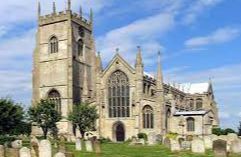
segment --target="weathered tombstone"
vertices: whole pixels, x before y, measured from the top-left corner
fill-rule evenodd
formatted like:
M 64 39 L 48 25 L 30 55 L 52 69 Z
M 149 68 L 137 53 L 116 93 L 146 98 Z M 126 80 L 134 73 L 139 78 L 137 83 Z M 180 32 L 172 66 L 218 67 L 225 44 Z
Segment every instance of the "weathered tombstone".
M 52 157 L 52 153 L 51 144 L 49 140 L 42 140 L 39 145 L 39 157 Z
M 85 143 L 86 151 L 89 152 L 93 152 L 93 146 L 91 141 L 90 140 L 86 140 Z
M 234 140 L 231 142 L 230 149 L 232 153 L 235 153 L 240 154 L 241 152 L 241 140 L 239 139 L 235 139 L 237 140 Z
M 22 140 L 16 140 L 12 142 L 11 143 L 11 147 L 16 149 L 20 149 L 22 146 Z
M 6 151 L 6 157 L 19 157 L 19 149 L 13 148 L 7 148 Z
M 54 157 L 65 157 L 65 154 L 61 152 L 59 152 L 55 154 Z
M 212 145 L 213 141 L 212 141 L 211 137 L 207 136 L 204 136 L 203 138 L 205 146 L 205 149 L 212 149 Z
M 5 155 L 5 147 L 2 145 L 0 145 L 0 157 L 4 157 Z
M 162 138 L 163 138 L 161 134 L 157 134 L 156 136 L 156 140 L 158 143 L 162 143 Z
M 234 133 L 230 133 L 227 135 L 227 139 L 233 141 L 237 139 L 238 139 L 238 135 Z
M 22 148 L 21 148 L 19 152 L 20 156 L 21 157 L 31 157 L 30 149 L 26 148 L 28 147 L 24 147 Z
M 39 155 L 39 143 L 38 139 L 34 136 L 33 136 L 30 141 L 31 149 L 31 156 L 34 157 L 38 157 Z
M 198 138 L 194 138 L 192 142 L 191 143 L 191 149 L 193 153 L 205 153 L 204 141 L 203 140 Z
M 81 139 L 79 138 L 77 138 L 75 144 L 75 148 L 77 151 L 81 151 L 82 150 L 82 146 Z
M 97 138 L 94 142 L 94 149 L 96 154 L 97 152 L 97 154 L 101 153 L 101 145 L 99 140 L 98 142 Z
M 172 152 L 176 151 L 180 151 L 180 146 L 179 141 L 172 139 L 170 141 L 170 148 Z
M 213 142 L 213 148 L 214 156 L 217 157 L 227 157 L 227 148 L 226 150 L 227 146 L 227 142 L 224 140 L 219 139 L 214 141 Z
M 148 143 L 149 145 L 153 145 L 157 144 L 156 135 L 156 133 L 152 132 L 148 134 Z
M 74 154 L 71 152 L 66 152 L 65 155 L 67 157 L 74 157 Z
M 142 144 L 140 145 L 145 145 L 145 140 L 146 139 L 143 138 L 139 139 L 138 143 Z
M 167 136 L 164 140 L 164 142 L 163 142 L 166 147 L 168 148 L 172 147 L 170 145 L 170 140 Z
M 189 141 L 183 141 L 181 144 L 181 148 L 185 150 L 190 150 L 191 146 L 191 142 Z

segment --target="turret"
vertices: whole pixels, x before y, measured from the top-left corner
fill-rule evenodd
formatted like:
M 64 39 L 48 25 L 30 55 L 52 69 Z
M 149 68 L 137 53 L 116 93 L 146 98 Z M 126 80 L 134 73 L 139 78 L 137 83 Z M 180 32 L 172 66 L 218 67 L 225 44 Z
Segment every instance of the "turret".
M 68 0 L 67 10 L 70 11 L 71 9 L 71 0 Z
M 102 62 L 100 52 L 98 52 L 98 55 L 96 57 L 96 72 L 101 72 L 102 70 Z
M 163 91 L 163 76 L 162 71 L 161 58 L 161 54 L 159 50 L 158 55 L 158 62 L 157 66 L 158 64 L 157 71 L 157 90 L 159 91 Z
M 56 5 L 54 1 L 53 4 L 53 14 L 56 14 Z
M 38 4 L 38 19 L 41 15 L 41 5 L 39 1 Z
M 137 102 L 140 102 L 142 98 L 143 90 L 143 70 L 142 55 L 140 46 L 136 47 L 138 48 L 138 50 L 136 58 L 135 71 L 136 69 L 136 89 L 137 87 L 136 94 L 136 98 Z

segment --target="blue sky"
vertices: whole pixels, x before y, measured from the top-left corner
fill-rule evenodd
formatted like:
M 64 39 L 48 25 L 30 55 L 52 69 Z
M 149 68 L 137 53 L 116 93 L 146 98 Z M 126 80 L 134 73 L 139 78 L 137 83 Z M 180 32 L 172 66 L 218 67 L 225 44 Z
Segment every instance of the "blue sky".
M 179 83 L 190 82 L 203 82 L 212 77 L 217 102 L 219 105 L 219 113 L 222 127 L 231 127 L 236 129 L 241 116 L 241 26 L 241 19 L 239 16 L 241 8 L 241 0 L 178 0 L 140 0 L 136 1 L 130 0 L 72 0 L 72 7 L 74 11 L 78 12 L 80 3 L 87 19 L 90 7 L 94 9 L 94 29 L 97 48 L 101 53 L 105 66 L 115 53 L 115 49 L 119 48 L 123 57 L 133 65 L 138 45 L 142 46 L 145 71 L 154 74 L 156 70 L 156 56 L 159 49 L 163 54 L 163 68 L 165 80 L 169 82 L 175 82 Z M 33 0 L 10 0 L 1 2 L 0 7 L 0 56 L 1 60 L 0 65 L 0 97 L 10 96 L 17 101 L 22 103 L 26 106 L 30 106 L 31 96 L 31 85 L 32 53 L 34 48 L 37 17 L 37 1 Z M 40 0 L 42 7 L 42 14 L 50 13 L 52 9 L 52 0 Z M 65 0 L 57 0 L 57 10 L 60 11 L 64 10 L 66 4 Z

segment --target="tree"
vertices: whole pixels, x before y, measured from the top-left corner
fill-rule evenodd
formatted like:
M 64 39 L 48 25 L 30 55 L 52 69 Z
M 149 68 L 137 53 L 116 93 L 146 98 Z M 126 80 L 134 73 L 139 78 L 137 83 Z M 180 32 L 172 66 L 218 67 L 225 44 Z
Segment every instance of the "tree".
M 87 104 L 78 104 L 74 106 L 73 111 L 74 112 L 70 113 L 68 118 L 71 122 L 72 120 L 73 125 L 78 126 L 79 131 L 82 136 L 83 139 L 85 132 L 89 131 L 93 131 L 95 128 L 95 123 L 99 116 L 98 116 L 96 108 Z
M 229 128 L 224 129 L 218 128 L 213 128 L 212 131 L 212 133 L 219 136 L 220 135 L 227 135 L 229 133 L 236 133 L 233 129 Z
M 239 122 L 238 132 L 238 136 L 241 136 L 241 122 Z
M 36 106 L 32 107 L 30 107 L 28 112 L 29 116 L 30 121 L 31 119 L 32 124 L 38 126 L 42 129 L 44 136 L 45 140 L 47 137 L 49 130 L 51 134 L 56 135 L 58 131 L 56 123 L 60 121 L 61 119 L 61 115 L 56 110 L 55 105 L 54 103 L 47 100 L 41 100 Z
M 226 128 L 224 131 L 224 135 L 226 135 L 230 133 L 236 133 L 233 129 L 229 128 Z
M 1 98 L 0 101 L 0 135 L 17 135 L 26 133 L 22 130 L 17 129 L 22 127 L 22 124 L 26 124 L 24 121 L 24 113 L 23 109 L 20 104 L 15 103 L 14 101 L 8 98 Z

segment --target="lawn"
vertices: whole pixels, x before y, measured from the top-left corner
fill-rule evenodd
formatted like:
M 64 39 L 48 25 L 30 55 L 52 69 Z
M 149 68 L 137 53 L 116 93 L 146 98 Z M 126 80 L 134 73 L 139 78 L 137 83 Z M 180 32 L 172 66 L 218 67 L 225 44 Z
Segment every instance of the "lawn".
M 76 157 L 211 157 L 214 155 L 209 150 L 205 155 L 195 154 L 190 153 L 192 152 L 186 151 L 172 153 L 169 149 L 161 145 L 153 146 L 131 146 L 127 144 L 120 144 L 114 143 L 111 143 L 107 144 L 102 144 L 102 153 L 100 154 L 90 153 L 82 151 L 84 152 L 81 152 L 75 151 L 75 147 L 72 143 L 68 145 L 68 149 L 73 152 L 74 152 Z M 231 156 L 234 157 L 239 157 L 237 156 Z

